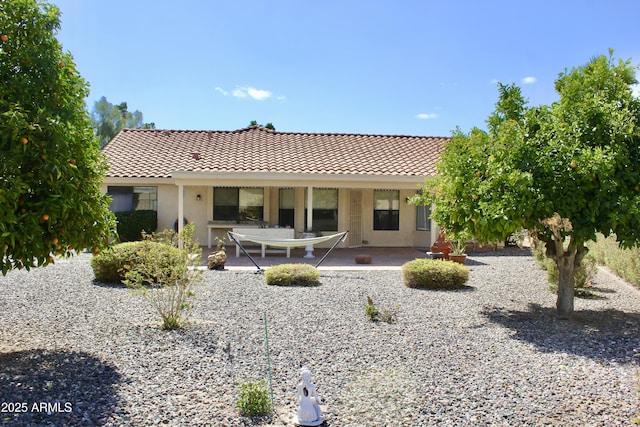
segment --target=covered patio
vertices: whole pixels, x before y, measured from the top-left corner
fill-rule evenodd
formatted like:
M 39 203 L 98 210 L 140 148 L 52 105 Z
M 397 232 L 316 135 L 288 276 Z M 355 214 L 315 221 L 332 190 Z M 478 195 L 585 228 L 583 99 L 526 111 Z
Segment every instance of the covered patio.
M 321 263 L 320 268 L 347 270 L 399 269 L 403 264 L 414 259 L 424 257 L 426 248 L 403 247 L 388 248 L 378 247 L 362 247 L 358 248 L 337 248 Z M 314 248 L 314 258 L 305 258 L 305 248 L 292 248 L 290 259 L 281 251 L 267 251 L 265 258 L 260 258 L 260 253 L 250 252 L 251 255 L 262 268 L 266 268 L 276 265 L 287 263 L 304 263 L 314 265 L 326 254 L 329 248 Z M 243 254 L 236 258 L 235 245 L 226 245 L 226 251 L 228 256 L 224 270 L 250 270 L 256 268 L 248 257 Z M 361 254 L 371 256 L 372 260 L 371 264 L 357 264 L 354 257 Z M 202 264 L 206 265 L 208 255 L 212 250 L 203 245 Z

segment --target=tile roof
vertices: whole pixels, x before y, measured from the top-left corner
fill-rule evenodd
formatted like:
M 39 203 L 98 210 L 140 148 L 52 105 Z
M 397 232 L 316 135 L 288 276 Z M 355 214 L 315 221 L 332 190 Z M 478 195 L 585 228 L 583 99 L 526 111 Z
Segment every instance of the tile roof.
M 103 149 L 110 166 L 107 177 L 169 178 L 174 171 L 202 172 L 264 172 L 418 177 L 422 178 L 435 174 L 435 164 L 449 138 L 441 137 L 314 133 L 299 133 L 277 132 L 256 125 L 234 131 L 203 131 L 136 129 L 123 129 Z

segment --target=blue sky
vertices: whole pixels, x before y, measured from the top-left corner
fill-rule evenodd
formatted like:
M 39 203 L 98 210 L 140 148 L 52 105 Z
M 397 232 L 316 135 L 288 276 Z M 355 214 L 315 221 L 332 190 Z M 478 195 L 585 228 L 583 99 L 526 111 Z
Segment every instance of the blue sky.
M 483 125 L 497 98 L 496 81 L 519 84 L 532 105 L 548 104 L 557 99 L 553 84 L 559 73 L 615 48 L 615 56 L 640 65 L 640 0 L 473 1 L 345 0 L 302 1 L 258 0 L 126 0 L 52 0 L 61 10 L 62 28 L 57 37 L 74 57 L 79 72 L 91 85 L 89 108 L 103 95 L 112 103 L 127 102 L 130 110 L 142 110 L 145 119 L 162 129 L 231 130 L 246 127 L 252 119 L 264 124 L 271 121 L 279 131 L 448 136 L 457 125 L 464 130 Z

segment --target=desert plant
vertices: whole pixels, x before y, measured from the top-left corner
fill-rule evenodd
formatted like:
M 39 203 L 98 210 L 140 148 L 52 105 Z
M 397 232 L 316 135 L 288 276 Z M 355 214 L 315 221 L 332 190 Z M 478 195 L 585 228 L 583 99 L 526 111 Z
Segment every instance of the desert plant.
M 394 309 L 390 309 L 382 306 L 379 310 L 375 305 L 371 297 L 369 295 L 367 298 L 367 303 L 364 308 L 365 309 L 365 313 L 368 319 L 373 322 L 377 322 L 379 321 L 387 323 L 395 323 L 397 320 L 398 306 Z
M 379 318 L 380 313 L 376 306 L 374 304 L 372 299 L 369 295 L 367 298 L 367 303 L 365 306 L 365 313 L 367 317 L 370 321 L 378 321 L 378 316 Z
M 186 225 L 182 233 L 175 234 L 171 231 L 165 231 L 157 235 L 145 236 L 146 240 L 141 242 L 143 258 L 136 260 L 135 267 L 126 273 L 124 284 L 141 292 L 143 296 L 149 300 L 161 316 L 164 329 L 177 329 L 184 325 L 188 318 L 188 311 L 191 307 L 188 299 L 194 295 L 192 289 L 194 284 L 202 278 L 198 268 L 193 268 L 198 261 L 194 257 L 193 251 L 199 260 L 199 246 L 193 237 L 194 229 L 193 225 Z M 171 248 L 177 256 L 169 265 L 162 258 L 160 248 Z M 183 248 L 169 246 L 168 242 L 174 242 Z M 154 237 L 161 241 L 153 241 Z M 152 283 L 155 287 L 148 287 Z
M 259 381 L 246 381 L 239 384 L 239 396 L 236 405 L 240 413 L 245 416 L 258 416 L 268 414 L 272 412 L 272 403 L 270 399 L 265 380 L 261 380 Z
M 452 255 L 461 255 L 465 254 L 466 250 L 466 240 L 456 240 L 452 242 L 453 246 L 451 252 Z
M 265 271 L 266 284 L 270 285 L 291 286 L 289 285 L 306 286 L 314 286 L 320 284 L 320 273 L 318 269 L 308 264 L 282 264 L 280 265 L 274 266 Z
M 402 273 L 403 281 L 407 287 L 412 288 L 443 289 L 454 289 L 463 287 L 467 281 L 469 276 L 469 269 L 463 265 L 448 261 L 444 261 L 428 259 L 416 259 L 402 265 Z
M 395 323 L 397 320 L 397 315 L 399 310 L 399 306 L 394 307 L 396 308 L 390 309 L 392 308 L 382 307 L 380 310 L 379 319 L 381 322 L 388 323 Z
M 121 242 L 134 241 L 140 241 L 143 237 L 143 233 L 154 233 L 157 229 L 157 212 L 152 210 L 137 210 L 133 211 L 117 212 L 115 213 L 117 224 L 117 232 Z

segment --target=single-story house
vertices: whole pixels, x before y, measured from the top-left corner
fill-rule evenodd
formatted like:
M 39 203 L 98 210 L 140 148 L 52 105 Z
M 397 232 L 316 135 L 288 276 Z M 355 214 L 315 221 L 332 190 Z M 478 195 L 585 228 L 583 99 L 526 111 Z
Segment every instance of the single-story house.
M 429 217 L 429 208 L 407 204 L 407 199 L 416 193 L 426 177 L 435 174 L 435 165 L 449 137 L 279 132 L 256 125 L 233 131 L 210 131 L 127 129 L 120 131 L 103 149 L 110 167 L 102 188 L 113 197 L 112 211 L 148 209 L 157 211 L 159 229 L 182 227 L 181 218 L 195 224 L 196 236 L 202 244 L 211 242 L 212 236 L 223 237 L 226 230 L 241 226 L 292 230 L 296 238 L 306 229 L 327 233 L 350 230 L 344 246 L 411 247 L 427 247 L 435 240 L 437 232 Z

